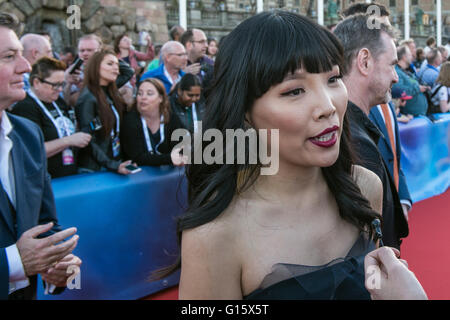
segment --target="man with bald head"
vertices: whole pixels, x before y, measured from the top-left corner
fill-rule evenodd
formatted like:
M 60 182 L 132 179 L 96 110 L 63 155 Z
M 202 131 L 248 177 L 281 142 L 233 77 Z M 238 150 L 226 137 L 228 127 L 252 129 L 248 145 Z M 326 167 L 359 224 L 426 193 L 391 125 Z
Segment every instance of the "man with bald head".
M 96 52 L 100 51 L 103 45 L 101 38 L 96 35 L 92 34 L 88 34 L 80 38 L 78 42 L 78 53 L 79 59 L 84 63 L 77 70 L 73 70 L 77 61 L 74 61 L 73 65 L 69 66 L 65 73 L 65 80 L 67 84 L 64 88 L 63 94 L 66 102 L 69 106 L 74 106 L 80 94 L 83 83 L 83 68 L 91 56 L 92 57 Z
M 185 74 L 182 70 L 186 67 L 187 61 L 187 55 L 185 47 L 179 42 L 175 41 L 170 41 L 165 43 L 161 49 L 160 58 L 163 62 L 158 68 L 147 72 L 142 75 L 141 81 L 147 78 L 156 78 L 162 81 L 168 95 L 171 90 L 181 78 Z
M 24 35 L 20 40 L 24 49 L 23 54 L 24 58 L 28 61 L 31 66 L 39 59 L 43 57 L 49 57 L 53 58 L 53 55 L 51 45 L 47 38 L 41 35 L 37 34 L 30 33 Z M 24 73 L 24 89 L 28 90 L 30 86 L 29 81 L 29 73 Z

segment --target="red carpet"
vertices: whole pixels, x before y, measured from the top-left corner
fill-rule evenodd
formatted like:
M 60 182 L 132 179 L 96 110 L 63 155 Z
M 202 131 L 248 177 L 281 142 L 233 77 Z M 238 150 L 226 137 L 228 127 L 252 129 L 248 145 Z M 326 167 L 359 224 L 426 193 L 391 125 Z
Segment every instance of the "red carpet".
M 426 291 L 428 298 L 437 300 L 450 299 L 450 188 L 446 193 L 414 204 L 413 208 L 409 214 L 410 235 L 404 241 L 402 245 L 402 258 L 407 260 L 410 269 L 414 272 Z M 143 299 L 160 300 L 174 300 L 178 299 L 178 287 L 174 287 L 150 296 Z
M 450 299 L 450 208 L 450 188 L 444 194 L 415 203 L 409 215 L 410 234 L 404 241 L 402 245 L 402 258 L 408 261 L 410 269 L 414 272 L 421 283 L 430 299 Z
M 175 286 L 175 287 L 167 289 L 152 295 L 146 297 L 141 300 L 178 300 L 178 286 Z

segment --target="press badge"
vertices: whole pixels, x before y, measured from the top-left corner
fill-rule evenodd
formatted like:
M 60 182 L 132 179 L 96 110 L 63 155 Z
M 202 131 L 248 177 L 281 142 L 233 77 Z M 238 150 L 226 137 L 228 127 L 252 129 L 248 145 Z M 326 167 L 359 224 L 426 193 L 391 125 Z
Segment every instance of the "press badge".
M 74 163 L 74 157 L 73 152 L 71 148 L 68 148 L 64 150 L 63 151 L 62 153 L 63 165 L 73 165 Z
M 113 158 L 115 158 L 119 156 L 120 154 L 120 141 L 119 137 L 114 137 L 112 140 L 112 148 Z

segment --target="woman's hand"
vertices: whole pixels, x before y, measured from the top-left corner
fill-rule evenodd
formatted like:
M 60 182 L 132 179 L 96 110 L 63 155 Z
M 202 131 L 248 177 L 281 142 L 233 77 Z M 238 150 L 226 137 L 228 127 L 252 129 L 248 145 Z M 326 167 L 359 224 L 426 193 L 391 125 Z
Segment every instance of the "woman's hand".
M 89 134 L 82 132 L 78 132 L 74 134 L 67 137 L 66 138 L 68 139 L 70 146 L 72 146 L 82 148 L 86 147 L 90 142 L 92 138 L 93 137 Z
M 137 166 L 137 164 L 132 162 L 131 160 L 126 160 L 128 161 L 122 162 L 119 166 L 119 167 L 117 171 L 120 174 L 127 175 L 131 173 L 131 171 L 127 169 L 126 170 L 126 166 L 130 165 Z
M 180 154 L 181 148 L 174 148 L 171 153 L 171 159 L 174 166 L 183 166 L 187 164 L 188 164 L 188 158 L 186 155 L 182 155 Z

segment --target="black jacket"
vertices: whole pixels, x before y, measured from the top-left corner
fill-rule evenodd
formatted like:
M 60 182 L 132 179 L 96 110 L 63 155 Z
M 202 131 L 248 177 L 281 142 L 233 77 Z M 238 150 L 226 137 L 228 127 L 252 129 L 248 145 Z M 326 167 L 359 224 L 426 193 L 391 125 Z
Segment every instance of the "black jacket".
M 140 116 L 140 114 L 134 110 L 125 114 L 122 122 L 121 137 L 121 142 L 124 154 L 124 158 L 133 160 L 135 162 L 140 166 L 155 166 L 172 164 L 170 153 L 175 145 L 179 143 L 178 141 L 171 141 L 171 138 L 173 131 L 179 128 L 183 128 L 181 123 L 177 116 L 171 115 L 169 123 L 165 124 L 164 129 L 164 141 L 159 145 L 158 150 L 161 154 L 151 153 L 148 150 Z M 149 132 L 150 137 L 150 131 L 146 128 Z
M 134 74 L 134 69 L 127 63 L 121 59 L 119 59 L 119 74 L 116 80 L 116 81 L 117 88 L 120 88 L 133 78 Z
M 48 117 L 35 100 L 27 93 L 25 99 L 15 104 L 11 112 L 12 113 L 26 118 L 34 122 L 39 126 L 43 133 L 45 142 L 51 141 L 59 138 L 57 129 L 53 123 Z M 48 167 L 48 171 L 52 178 L 67 176 L 77 173 L 77 169 L 75 164 L 71 165 L 63 165 L 62 151 L 61 152 L 47 159 Z M 70 109 L 62 98 L 57 98 L 56 103 L 61 110 L 65 117 L 70 118 Z M 59 115 L 51 103 L 42 102 L 47 109 L 55 118 L 59 118 Z M 75 159 L 79 148 L 72 147 Z
M 178 102 L 178 95 L 175 89 L 169 96 L 169 99 L 171 107 L 171 113 L 176 115 L 180 120 L 184 128 L 189 130 L 190 132 L 194 132 L 194 126 L 192 112 L 192 107 L 186 107 L 182 105 Z M 197 115 L 197 121 L 202 121 L 204 117 L 205 109 L 204 100 L 200 99 L 197 103 L 195 103 Z
M 383 209 L 382 213 L 383 221 L 382 229 L 384 245 L 394 247 L 400 249 L 401 239 L 408 236 L 409 231 L 408 224 L 404 216 L 399 197 L 392 178 L 382 157 L 378 149 L 377 144 L 381 134 L 379 130 L 359 107 L 349 101 L 347 111 L 352 139 L 352 145 L 357 157 L 357 163 L 377 174 L 381 180 L 383 185 Z
M 86 86 L 82 91 L 77 101 L 75 108 L 76 116 L 80 131 L 92 134 L 92 139 L 90 143 L 86 148 L 80 149 L 78 156 L 78 168 L 86 168 L 95 171 L 99 171 L 104 168 L 114 171 L 118 170 L 119 166 L 122 161 L 120 155 L 114 159 L 112 149 L 112 140 L 109 134 L 105 137 L 102 132 L 102 130 L 92 131 L 91 124 L 95 118 L 99 119 L 98 106 L 96 98 Z

